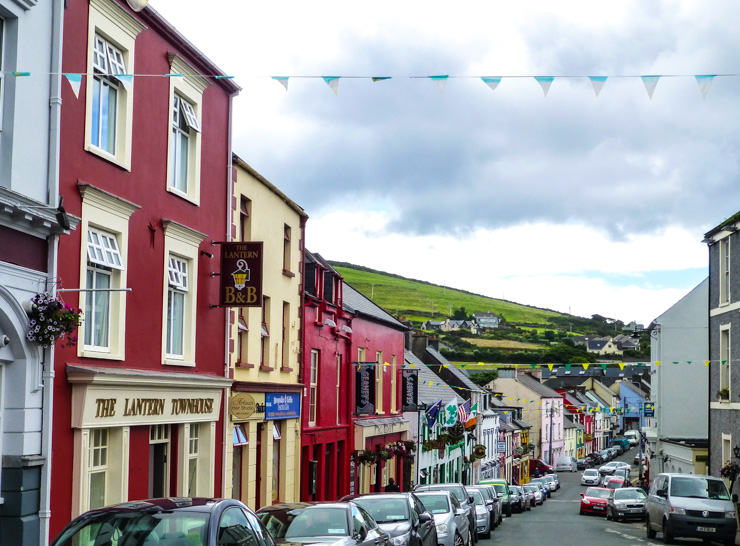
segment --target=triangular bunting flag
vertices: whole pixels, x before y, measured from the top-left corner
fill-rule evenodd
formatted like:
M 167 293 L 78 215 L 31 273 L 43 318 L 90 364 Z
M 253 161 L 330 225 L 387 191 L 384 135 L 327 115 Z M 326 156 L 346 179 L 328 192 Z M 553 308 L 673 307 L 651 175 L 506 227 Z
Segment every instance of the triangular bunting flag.
M 709 366 L 709 365 L 711 361 L 709 360 L 704 361 L 705 365 L 708 366 Z
M 391 79 L 391 77 L 372 77 L 372 81 L 375 82 L 387 80 Z
M 721 363 L 723 365 L 725 365 L 727 362 L 727 360 L 722 360 Z
M 674 361 L 673 364 L 678 364 L 679 362 L 678 361 Z
M 565 369 L 569 371 L 571 370 L 571 366 L 573 366 L 569 363 L 566 363 L 565 365 Z
M 322 78 L 333 91 L 334 91 L 335 95 L 338 95 L 338 90 L 339 76 L 323 76 Z
M 531 364 L 531 368 L 534 370 L 535 368 L 536 370 L 537 364 Z
M 127 90 L 131 90 L 133 83 L 133 75 L 131 74 L 119 74 L 115 76 L 123 85 Z
M 653 75 L 648 75 L 644 76 L 640 76 L 643 82 L 647 92 L 650 99 L 652 99 L 653 94 L 659 80 L 661 76 Z
M 284 87 L 286 91 L 288 90 L 289 78 L 290 77 L 284 76 L 273 76 L 272 79 L 278 82 Z
M 656 361 L 655 363 L 656 367 L 660 366 L 661 362 L 660 361 Z M 641 363 L 638 363 L 638 366 L 641 366 Z
M 545 98 L 547 94 L 554 79 L 554 77 L 546 76 L 534 76 L 535 80 L 539 83 L 542 88 Z
M 589 78 L 591 82 L 594 89 L 595 94 L 598 98 L 598 96 L 603 86 L 607 79 L 607 76 L 590 76 Z
M 82 74 L 64 73 L 64 75 L 71 86 L 76 98 L 79 98 L 79 90 L 80 92 Z
M 621 370 L 624 370 L 625 364 L 624 362 L 621 362 L 618 364 Z
M 712 82 L 716 75 L 696 75 L 695 78 L 698 84 L 703 98 L 705 99 L 707 95 Z
M 691 365 L 692 361 L 687 361 L 688 364 Z
M 583 363 L 582 365 L 584 370 L 588 370 L 588 368 L 590 364 L 591 363 Z
M 481 80 L 493 90 L 495 90 L 499 84 L 502 78 L 500 77 L 482 77 Z
M 448 75 L 437 75 L 435 76 L 429 76 L 430 79 L 436 82 L 437 85 L 440 92 L 440 93 L 444 93 L 445 87 L 446 87 L 446 83 L 449 77 Z
M 552 371 L 554 367 L 554 364 L 550 363 L 546 365 L 548 366 L 546 367 L 548 367 L 550 371 Z
M 607 367 L 607 363 L 603 363 L 599 364 L 601 365 L 603 371 L 606 371 Z

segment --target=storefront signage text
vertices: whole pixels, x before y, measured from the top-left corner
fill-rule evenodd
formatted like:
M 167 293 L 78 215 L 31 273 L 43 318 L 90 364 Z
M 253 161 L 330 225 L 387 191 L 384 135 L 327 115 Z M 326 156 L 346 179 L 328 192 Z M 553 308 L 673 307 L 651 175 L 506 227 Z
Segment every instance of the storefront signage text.
M 138 398 L 132 399 L 124 398 L 122 416 L 154 416 L 165 415 L 167 405 L 165 399 L 151 398 Z M 189 414 L 193 415 L 204 414 L 209 414 L 213 412 L 213 398 L 176 398 L 170 400 L 170 411 L 168 415 L 178 415 Z M 117 417 L 117 406 L 118 398 L 97 398 L 95 402 L 96 412 L 94 417 L 99 418 Z
M 402 370 L 402 411 L 409 411 L 411 412 L 418 411 L 418 370 Z
M 267 393 L 265 399 L 265 420 L 271 420 L 297 418 L 300 417 L 300 395 L 292 393 Z
M 221 264 L 219 305 L 230 307 L 260 307 L 262 303 L 262 278 L 263 242 L 221 242 Z
M 368 366 L 367 363 L 358 362 L 353 364 L 356 366 L 355 375 L 355 397 L 356 403 L 355 414 L 375 414 L 375 366 L 378 363 L 372 363 L 374 366 Z

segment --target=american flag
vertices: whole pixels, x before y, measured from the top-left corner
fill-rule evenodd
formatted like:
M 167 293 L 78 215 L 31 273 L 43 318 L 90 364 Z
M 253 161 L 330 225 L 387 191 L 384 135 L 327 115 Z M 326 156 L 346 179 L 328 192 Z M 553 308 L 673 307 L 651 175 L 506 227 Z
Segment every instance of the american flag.
M 465 423 L 468 419 L 470 415 L 471 404 L 470 400 L 466 400 L 463 404 L 458 406 L 458 418 L 461 423 Z

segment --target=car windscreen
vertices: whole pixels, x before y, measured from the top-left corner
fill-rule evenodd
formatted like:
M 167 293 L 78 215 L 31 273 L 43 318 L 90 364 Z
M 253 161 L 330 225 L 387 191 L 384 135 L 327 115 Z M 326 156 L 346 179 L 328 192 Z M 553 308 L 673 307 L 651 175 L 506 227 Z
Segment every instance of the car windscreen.
M 473 490 L 469 493 L 471 493 L 474 499 L 474 503 L 477 505 L 485 505 L 485 501 L 480 491 L 476 490 Z
M 462 503 L 468 503 L 468 497 L 467 493 L 463 487 L 455 485 L 435 484 L 434 489 L 446 490 L 452 492 L 458 500 Z
M 609 490 L 597 489 L 590 488 L 586 490 L 585 495 L 586 497 L 605 498 L 609 497 L 611 492 Z
M 366 510 L 378 524 L 402 521 L 407 521 L 410 517 L 408 501 L 404 498 L 372 497 L 363 497 L 354 499 L 354 502 Z
M 641 490 L 637 489 L 619 489 L 615 490 L 614 499 L 619 501 L 626 500 L 645 500 L 647 497 L 645 493 Z
M 484 499 L 493 499 L 492 494 L 489 488 L 487 487 L 475 487 L 477 488 L 472 488 L 478 491 L 483 495 Z
M 347 517 L 345 508 L 329 508 L 323 507 L 311 507 L 304 509 L 293 509 L 281 511 L 271 511 L 259 514 L 260 518 L 265 522 L 265 515 L 270 517 L 269 527 L 274 538 L 287 538 L 329 536 L 349 536 Z M 278 518 L 278 523 L 271 518 Z
M 503 484 L 495 484 L 494 487 L 497 493 L 497 494 L 501 495 L 502 494 L 506 494 L 507 490 L 507 486 Z
M 137 512 L 128 511 L 124 512 L 108 511 L 81 520 L 57 538 L 54 546 L 69 546 L 107 544 L 156 544 L 164 537 L 179 537 L 183 544 L 200 544 L 207 528 L 209 518 L 209 514 L 182 511 L 154 512 L 141 511 Z
M 715 480 L 698 477 L 673 477 L 671 481 L 671 486 L 670 495 L 676 497 L 683 497 L 709 499 L 724 500 L 729 500 L 729 495 L 723 482 L 719 480 Z
M 446 495 L 423 494 L 425 495 L 419 495 L 419 498 L 426 509 L 433 514 L 450 513 L 450 508 L 449 501 Z

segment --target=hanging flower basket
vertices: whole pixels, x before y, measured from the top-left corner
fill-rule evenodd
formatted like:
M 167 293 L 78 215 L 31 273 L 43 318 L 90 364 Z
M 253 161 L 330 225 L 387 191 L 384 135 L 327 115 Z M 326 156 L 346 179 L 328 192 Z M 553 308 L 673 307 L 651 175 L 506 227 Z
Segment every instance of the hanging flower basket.
M 729 388 L 723 388 L 718 391 L 718 397 L 721 399 L 729 399 L 730 392 Z
M 376 445 L 376 449 L 375 450 L 377 457 L 377 459 L 381 460 L 386 461 L 392 458 L 393 454 L 389 449 L 385 448 L 381 448 L 380 445 Z
M 720 470 L 720 476 L 734 482 L 740 474 L 740 464 L 734 461 L 727 461 L 724 466 Z
M 26 336 L 28 340 L 35 342 L 45 348 L 49 347 L 59 340 L 65 340 L 63 347 L 73 347 L 77 341 L 77 337 L 73 335 L 80 323 L 82 310 L 73 308 L 48 293 L 36 294 L 25 308 L 29 317 L 28 330 Z
M 358 453 L 358 463 L 361 465 L 368 465 L 376 463 L 377 457 L 375 451 L 368 449 L 364 449 Z

